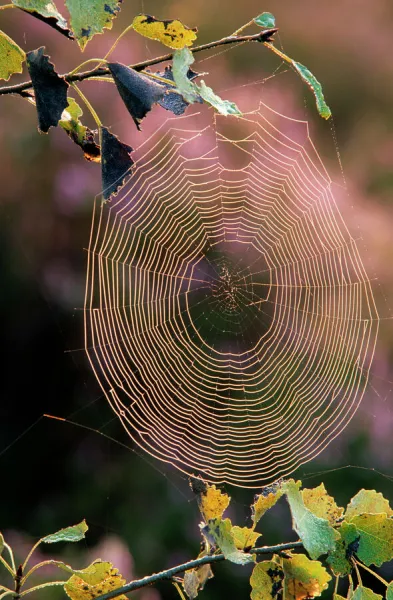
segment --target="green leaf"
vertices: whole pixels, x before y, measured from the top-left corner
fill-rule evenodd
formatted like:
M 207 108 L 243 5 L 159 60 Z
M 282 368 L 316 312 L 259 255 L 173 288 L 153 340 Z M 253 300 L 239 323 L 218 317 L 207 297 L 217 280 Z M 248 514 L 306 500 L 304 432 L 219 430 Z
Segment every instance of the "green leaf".
M 269 29 L 275 27 L 275 18 L 273 14 L 269 12 L 264 12 L 254 19 L 254 22 L 259 26 L 263 28 Z
M 255 546 L 257 541 L 261 534 L 254 531 L 253 529 L 246 527 L 232 526 L 232 532 L 234 539 L 235 545 L 237 549 L 242 550 L 248 551 Z
M 326 104 L 321 85 L 319 81 L 315 77 L 304 65 L 295 61 L 291 61 L 294 67 L 301 77 L 306 84 L 310 87 L 314 94 L 316 101 L 317 108 L 319 113 L 323 118 L 327 119 L 331 117 L 331 111 L 328 105 Z
M 333 596 L 333 600 L 348 600 L 342 596 L 338 594 L 334 594 Z
M 320 595 L 328 586 L 331 577 L 319 561 L 312 561 L 302 554 L 292 556 L 290 559 L 283 559 L 282 563 L 285 577 L 284 580 L 284 598 L 287 600 L 299 600 L 305 598 L 312 598 Z
M 327 520 L 314 515 L 310 510 L 305 507 L 301 493 L 299 490 L 299 485 L 291 479 L 283 484 L 282 488 L 287 497 L 291 511 L 293 520 L 293 528 L 298 534 L 311 558 L 315 559 L 321 555 L 333 551 L 335 546 L 336 533 Z
M 70 542 L 77 542 L 85 538 L 85 534 L 88 529 L 88 527 L 85 520 L 84 520 L 78 524 L 60 530 L 53 534 L 44 537 L 41 541 L 45 543 Z
M 359 545 L 360 535 L 355 526 L 351 523 L 343 522 L 339 529 L 340 539 L 336 541 L 336 546 L 334 551 L 327 557 L 327 562 L 335 575 L 340 576 L 345 576 L 351 573 L 353 567 L 351 561 L 352 556 L 357 552 Z
M 172 112 L 177 116 L 184 113 L 189 104 L 178 91 L 176 88 L 168 84 L 163 84 L 167 91 L 163 98 L 158 102 L 163 108 Z M 171 66 L 166 66 L 164 72 L 161 73 L 157 73 L 157 75 L 169 81 L 174 81 L 173 74 Z M 187 75 L 188 79 L 192 80 L 200 76 L 194 70 L 189 69 Z M 198 97 L 197 102 L 203 103 L 202 97 Z
M 83 125 L 79 118 L 83 115 L 83 111 L 73 98 L 68 98 L 68 106 L 63 112 L 59 124 L 66 132 L 72 141 L 82 148 L 85 159 L 96 162 L 100 162 L 101 158 L 101 153 L 100 148 L 95 142 L 93 132 L 87 127 Z
M 390 582 L 388 586 L 387 587 L 386 596 L 386 600 L 393 600 L 393 582 Z
M 219 96 L 215 94 L 211 88 L 207 86 L 202 79 L 199 86 L 194 84 L 199 93 L 203 100 L 212 106 L 216 110 L 221 114 L 226 116 L 231 115 L 236 115 L 241 116 L 242 114 L 238 108 L 235 103 L 227 100 L 222 100 Z
M 22 65 L 26 58 L 25 52 L 9 37 L 4 32 L 0 31 L 0 79 L 8 80 L 13 73 L 21 73 L 23 69 Z
M 132 25 L 135 31 L 147 38 L 156 40 L 173 49 L 181 49 L 187 46 L 191 46 L 197 37 L 196 32 L 196 28 L 191 29 L 178 20 L 159 20 L 152 16 L 145 14 L 140 14 L 134 18 Z
M 66 20 L 58 10 L 54 2 L 50 0 L 12 0 L 12 3 L 19 8 L 29 13 L 33 16 L 43 21 L 61 33 L 68 37 L 72 37 Z
M 321 518 L 327 519 L 332 526 L 336 525 L 337 520 L 341 518 L 344 511 L 344 508 L 338 507 L 333 497 L 327 494 L 327 492 L 323 483 L 321 483 L 318 487 L 311 489 L 306 488 L 302 490 L 303 501 L 305 505 L 312 513 Z
M 275 560 L 263 561 L 255 565 L 250 579 L 250 583 L 252 588 L 251 595 L 251 600 L 276 600 L 278 593 L 282 591 L 282 585 L 284 574 L 280 563 Z
M 190 103 L 197 102 L 199 98 L 198 92 L 195 86 L 188 76 L 189 68 L 194 62 L 194 57 L 191 51 L 186 47 L 180 50 L 176 50 L 173 54 L 173 78 L 179 91 L 186 101 Z
M 389 518 L 384 512 L 379 514 L 363 514 L 352 517 L 351 522 L 356 528 L 360 535 L 359 547 L 356 553 L 360 560 L 369 566 L 373 564 L 379 566 L 385 562 L 390 561 L 393 557 L 393 519 Z
M 251 506 L 252 514 L 252 520 L 255 526 L 268 509 L 272 508 L 281 497 L 283 493 L 281 487 L 275 484 L 271 486 L 267 486 L 263 489 L 261 494 L 254 497 L 254 502 Z
M 351 597 L 351 600 L 382 600 L 382 596 L 373 592 L 372 590 L 363 586 L 359 585 Z
M 120 10 L 120 6 L 121 0 L 82 0 L 66 0 L 66 5 L 70 13 L 72 29 L 80 47 L 83 51 L 89 40 L 95 35 L 103 32 L 104 28 L 111 29 L 113 24 L 113 20 L 117 15 Z
M 346 509 L 345 514 L 346 520 L 350 520 L 354 516 L 364 513 L 385 513 L 389 516 L 393 516 L 393 511 L 390 507 L 388 500 L 384 498 L 382 494 L 373 490 L 368 490 L 362 489 L 352 498 Z
M 202 534 L 205 536 L 209 543 L 219 547 L 226 559 L 234 563 L 243 565 L 255 561 L 254 556 L 247 554 L 236 548 L 234 537 L 232 530 L 232 524 L 229 518 L 222 520 L 219 518 L 208 520 L 208 524 L 201 527 Z

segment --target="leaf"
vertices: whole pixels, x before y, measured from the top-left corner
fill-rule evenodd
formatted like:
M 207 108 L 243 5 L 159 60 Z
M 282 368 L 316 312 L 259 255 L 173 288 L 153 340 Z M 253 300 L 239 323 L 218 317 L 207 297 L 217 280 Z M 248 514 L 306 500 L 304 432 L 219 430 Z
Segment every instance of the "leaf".
M 300 76 L 306 84 L 310 87 L 314 94 L 316 101 L 317 108 L 319 113 L 323 118 L 328 119 L 331 117 L 331 111 L 328 105 L 326 104 L 321 85 L 319 81 L 315 77 L 304 65 L 295 61 L 291 61 L 294 67 Z
M 353 567 L 351 561 L 352 556 L 355 555 L 358 549 L 360 537 L 359 533 L 354 525 L 350 523 L 343 522 L 339 529 L 340 539 L 336 541 L 336 546 L 333 552 L 328 556 L 326 560 L 331 569 L 336 576 L 346 576 L 351 573 Z
M 84 571 L 92 570 L 88 573 L 80 575 L 74 575 L 64 584 L 64 589 L 71 600 L 92 600 L 103 594 L 110 592 L 124 585 L 126 581 L 119 573 L 117 569 L 109 562 L 96 561 Z M 120 595 L 115 597 L 119 600 L 127 600 L 126 595 Z
M 134 18 L 132 25 L 135 31 L 147 38 L 156 40 L 173 49 L 181 49 L 187 46 L 191 46 L 196 39 L 197 28 L 191 29 L 184 25 L 178 20 L 159 20 L 152 16 L 145 14 L 140 14 Z
M 190 600 L 194 600 L 198 596 L 199 586 L 199 579 L 195 568 L 185 572 L 183 582 L 183 588 L 186 594 Z
M 280 564 L 273 560 L 269 561 L 263 561 L 255 565 L 250 579 L 250 583 L 252 588 L 251 595 L 251 600 L 275 600 L 282 591 L 282 585 L 284 576 L 284 572 Z
M 338 594 L 333 594 L 333 600 L 345 600 L 347 599 L 342 596 Z
M 187 48 L 182 48 L 184 49 L 175 51 L 173 55 L 173 78 L 179 91 L 188 103 L 200 102 L 200 96 L 194 84 L 190 80 L 188 76 L 189 68 L 194 62 L 194 57 L 191 51 Z
M 328 520 L 333 527 L 336 524 L 337 520 L 341 518 L 344 511 L 344 508 L 338 507 L 333 497 L 327 494 L 327 492 L 323 483 L 321 483 L 318 487 L 311 489 L 306 488 L 302 490 L 303 501 L 305 506 L 314 514 L 319 517 Z
M 57 126 L 64 110 L 68 104 L 67 97 L 68 83 L 55 72 L 53 64 L 49 62 L 49 57 L 43 54 L 44 47 L 27 53 L 27 63 L 34 90 L 39 126 L 39 130 L 43 132 L 47 132 L 51 126 Z
M 184 113 L 189 104 L 177 90 L 173 91 L 173 86 L 162 84 L 166 88 L 167 92 L 158 103 L 165 109 L 170 111 L 178 116 Z M 167 80 L 174 81 L 173 73 L 171 67 L 167 66 L 163 73 L 157 73 L 157 75 Z M 199 76 L 197 73 L 190 69 L 187 71 L 187 78 L 191 81 Z M 203 103 L 202 97 L 198 96 L 195 102 Z
M 215 485 L 209 485 L 197 496 L 199 508 L 204 519 L 207 522 L 212 519 L 221 518 L 229 504 L 231 499 L 226 493 L 221 492 L 221 490 L 217 489 Z
M 252 514 L 252 520 L 255 526 L 259 521 L 266 511 L 273 507 L 281 497 L 283 493 L 280 486 L 274 485 L 267 487 L 263 488 L 262 493 L 254 497 L 254 502 L 251 506 Z
M 215 94 L 211 88 L 207 86 L 202 79 L 199 86 L 195 86 L 203 100 L 209 104 L 221 114 L 226 116 L 231 115 L 236 115 L 241 116 L 242 114 L 238 108 L 235 103 L 227 100 L 222 100 L 219 96 Z
M 233 526 L 232 528 L 232 532 L 234 539 L 235 545 L 238 550 L 245 550 L 247 553 L 251 548 L 255 547 L 256 542 L 261 535 L 250 528 L 245 527 Z
M 302 496 L 297 483 L 293 480 L 289 480 L 283 484 L 282 488 L 287 497 L 291 510 L 293 521 L 293 528 L 298 534 L 305 548 L 313 560 L 321 555 L 333 551 L 335 546 L 336 533 L 327 520 L 314 515 L 310 510 L 305 507 Z
M 362 514 L 363 513 L 385 513 L 389 516 L 393 516 L 393 511 L 390 507 L 388 500 L 384 498 L 382 494 L 373 490 L 368 490 L 362 489 L 352 498 L 346 509 L 345 514 L 346 520 L 350 520 L 353 516 Z
M 351 600 L 382 600 L 382 596 L 373 592 L 372 590 L 363 586 L 359 585 L 351 597 Z
M 19 8 L 29 13 L 36 18 L 43 21 L 67 37 L 73 38 L 68 26 L 66 19 L 61 15 L 56 6 L 55 3 L 50 0 L 12 0 L 12 3 Z
M 127 177 L 131 174 L 130 171 L 134 162 L 130 155 L 133 150 L 130 146 L 122 142 L 105 127 L 101 127 L 101 153 L 102 175 L 102 183 L 104 200 L 108 200 L 112 195 L 117 193 L 119 189 L 123 186 Z
M 359 559 L 368 566 L 372 565 L 381 566 L 382 563 L 389 561 L 393 558 L 393 519 L 387 517 L 386 513 L 378 514 L 363 514 L 352 517 L 351 522 L 356 528 L 360 535 L 359 547 L 356 553 Z
M 122 0 L 82 0 L 66 0 L 66 5 L 70 13 L 72 29 L 80 47 L 83 51 L 89 40 L 95 35 L 103 32 L 104 29 L 111 29 L 113 24 L 113 20 L 117 15 L 120 10 L 120 4 Z
M 386 600 L 393 600 L 393 582 L 390 582 L 388 586 L 387 585 L 386 596 Z
M 79 118 L 84 112 L 73 98 L 69 98 L 67 107 L 63 112 L 59 125 L 63 128 L 74 143 L 81 147 L 84 153 L 84 158 L 90 161 L 100 162 L 101 158 L 101 153 L 100 148 L 95 142 L 93 132 L 87 127 L 82 124 Z
M 254 22 L 259 26 L 266 29 L 274 28 L 275 26 L 275 18 L 272 13 L 268 12 L 264 12 L 254 19 Z
M 226 559 L 234 563 L 243 565 L 254 561 L 254 556 L 247 554 L 236 548 L 234 538 L 232 531 L 232 524 L 229 518 L 223 520 L 216 518 L 208 521 L 207 525 L 203 525 L 201 528 L 202 533 L 210 543 L 220 548 Z
M 108 63 L 108 67 L 115 82 L 116 86 L 123 101 L 134 121 L 138 129 L 140 129 L 140 123 L 152 106 L 164 97 L 166 93 L 166 88 L 144 75 L 126 66 L 119 63 Z
M 21 73 L 23 69 L 22 65 L 26 58 L 25 52 L 8 36 L 4 32 L 0 31 L 0 79 L 8 80 L 13 73 Z
M 328 588 L 328 583 L 331 579 L 331 577 L 319 561 L 312 561 L 302 554 L 298 554 L 289 559 L 283 559 L 282 563 L 285 576 L 284 581 L 284 596 L 286 600 L 300 600 L 306 598 L 313 598 L 320 595 L 324 590 Z
M 85 538 L 85 534 L 88 529 L 88 527 L 85 520 L 84 520 L 78 524 L 60 530 L 53 534 L 44 537 L 41 541 L 45 543 L 70 542 L 77 542 Z

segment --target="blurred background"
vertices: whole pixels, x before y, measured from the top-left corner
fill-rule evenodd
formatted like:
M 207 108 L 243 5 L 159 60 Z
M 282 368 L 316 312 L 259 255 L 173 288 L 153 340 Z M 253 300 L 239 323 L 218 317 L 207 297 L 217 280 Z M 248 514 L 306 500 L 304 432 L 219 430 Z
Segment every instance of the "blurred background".
M 0 217 L 2 391 L 0 429 L 0 470 L 2 481 L 0 528 L 22 557 L 29 546 L 39 537 L 86 518 L 90 528 L 86 541 L 72 547 L 49 548 L 81 568 L 97 557 L 113 561 L 125 578 L 140 577 L 195 557 L 199 550 L 198 509 L 185 477 L 133 447 L 100 391 L 84 354 L 82 310 L 84 298 L 86 255 L 94 196 L 100 192 L 100 167 L 83 160 L 81 151 L 58 129 L 39 135 L 34 107 L 21 97 L 0 97 Z M 338 190 L 339 202 L 351 233 L 356 239 L 375 292 L 381 326 L 370 383 L 357 413 L 345 431 L 315 460 L 294 473 L 311 488 L 322 481 L 343 506 L 360 487 L 377 488 L 393 502 L 393 366 L 393 330 L 392 326 L 393 282 L 391 235 L 393 224 L 393 69 L 392 52 L 393 4 L 387 0 L 364 1 L 335 0 L 325 3 L 309 0 L 260 3 L 250 0 L 229 5 L 221 0 L 190 2 L 171 0 L 125 0 L 112 30 L 92 39 L 82 56 L 76 45 L 33 17 L 16 10 L 1 12 L 1 27 L 27 51 L 44 45 L 59 73 L 67 72 L 87 58 L 104 56 L 118 35 L 140 11 L 162 18 L 178 18 L 191 27 L 197 26 L 199 44 L 223 37 L 265 10 L 274 13 L 280 31 L 276 44 L 311 70 L 321 82 L 334 117 L 331 125 L 317 116 L 313 96 L 292 71 L 280 67 L 280 60 L 255 43 L 199 55 L 195 66 L 217 93 L 236 102 L 243 111 L 259 100 L 275 100 L 277 111 L 310 122 L 311 136 Z M 111 84 L 87 81 L 82 86 L 104 123 L 124 141 L 137 148 L 142 139 Z M 249 593 L 246 570 L 220 564 L 201 598 L 247 598 Z M 112 59 L 129 64 L 162 54 L 162 47 L 130 32 L 117 47 Z M 288 510 L 283 502 L 263 521 L 264 544 L 293 540 Z M 228 515 L 239 523 L 248 522 L 252 491 L 227 488 L 234 501 Z M 175 599 L 177 591 L 166 582 L 136 594 L 144 600 Z M 42 417 L 46 413 L 66 418 L 91 429 Z M 393 566 L 382 571 L 386 577 L 393 578 Z M 101 432 L 126 445 L 128 449 L 103 436 Z M 94 123 L 86 113 L 84 121 L 94 129 Z M 155 109 L 159 117 L 169 116 L 160 108 Z M 14 81 L 26 79 L 26 73 Z

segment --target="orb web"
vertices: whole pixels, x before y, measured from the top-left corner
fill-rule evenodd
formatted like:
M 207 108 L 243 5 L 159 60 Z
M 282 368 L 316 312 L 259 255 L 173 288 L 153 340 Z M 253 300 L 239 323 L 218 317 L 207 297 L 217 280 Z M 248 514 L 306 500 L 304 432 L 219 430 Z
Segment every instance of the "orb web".
M 85 338 L 87 355 L 108 400 L 132 439 L 154 457 L 172 464 L 187 474 L 199 475 L 209 481 L 256 488 L 292 471 L 319 454 L 347 425 L 364 394 L 375 345 L 378 322 L 371 286 L 354 240 L 343 221 L 332 194 L 332 183 L 309 137 L 307 122 L 286 118 L 261 103 L 259 109 L 240 118 L 216 116 L 209 126 L 201 127 L 197 115 L 167 120 L 139 149 L 132 177 L 121 193 L 107 204 L 96 200 L 89 247 L 85 310 Z

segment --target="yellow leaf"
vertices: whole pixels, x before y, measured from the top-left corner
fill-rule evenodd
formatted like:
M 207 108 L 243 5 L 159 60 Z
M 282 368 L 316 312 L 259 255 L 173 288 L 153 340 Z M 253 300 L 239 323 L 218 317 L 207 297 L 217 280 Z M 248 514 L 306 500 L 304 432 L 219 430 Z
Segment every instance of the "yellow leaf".
M 126 581 L 119 573 L 117 569 L 109 562 L 96 561 L 79 575 L 74 575 L 64 584 L 64 589 L 71 600 L 91 600 L 125 585 Z M 125 595 L 120 595 L 116 597 L 119 600 L 128 600 Z
M 319 561 L 314 561 L 310 560 L 302 554 L 292 556 L 290 559 L 283 559 L 283 568 L 285 576 L 284 583 L 284 596 L 286 600 L 303 600 L 320 596 L 323 591 L 328 588 L 328 583 L 331 579 L 331 577 Z
M 145 37 L 156 40 L 173 49 L 181 49 L 187 46 L 191 46 L 196 39 L 196 28 L 192 29 L 184 25 L 178 20 L 160 20 L 150 15 L 142 14 L 135 17 L 132 24 L 134 30 Z
M 321 518 L 328 520 L 331 525 L 336 525 L 336 521 L 342 517 L 344 509 L 340 507 L 338 507 L 333 497 L 327 494 L 327 492 L 323 483 L 321 483 L 318 487 L 311 489 L 306 488 L 302 490 L 303 500 L 304 504 L 312 513 Z
M 199 584 L 199 579 L 197 573 L 195 569 L 191 569 L 185 573 L 183 581 L 183 588 L 186 594 L 190 600 L 194 600 L 198 596 Z
M 371 514 L 386 513 L 388 517 L 393 516 L 393 511 L 390 506 L 388 500 L 384 498 L 382 494 L 373 490 L 368 490 L 362 489 L 352 498 L 346 509 L 345 516 L 346 520 L 351 520 L 351 517 L 365 513 Z
M 198 502 L 201 513 L 206 522 L 212 519 L 221 518 L 223 514 L 230 502 L 230 497 L 226 493 L 222 493 L 215 485 L 207 486 L 205 490 L 201 492 L 198 498 Z
M 252 519 L 254 523 L 254 527 L 257 524 L 266 511 L 275 505 L 277 501 L 281 498 L 282 494 L 281 488 L 277 486 L 270 486 L 269 488 L 265 488 L 260 495 L 255 496 L 254 503 L 251 507 L 252 511 Z
M 251 595 L 251 600 L 273 600 L 279 598 L 278 594 L 282 591 L 282 584 L 284 573 L 278 558 L 274 557 L 272 561 L 263 561 L 258 563 L 254 568 L 250 579 L 250 583 L 252 588 Z
M 262 535 L 249 528 L 245 527 L 233 526 L 232 531 L 236 548 L 240 550 L 247 550 L 252 548 L 255 546 L 257 539 Z

